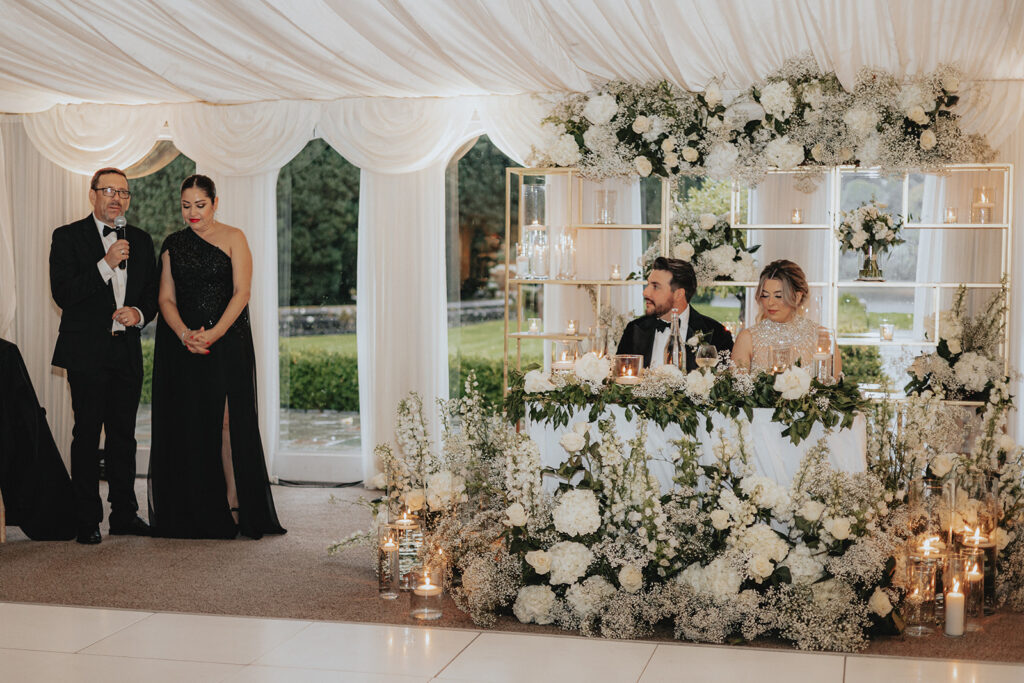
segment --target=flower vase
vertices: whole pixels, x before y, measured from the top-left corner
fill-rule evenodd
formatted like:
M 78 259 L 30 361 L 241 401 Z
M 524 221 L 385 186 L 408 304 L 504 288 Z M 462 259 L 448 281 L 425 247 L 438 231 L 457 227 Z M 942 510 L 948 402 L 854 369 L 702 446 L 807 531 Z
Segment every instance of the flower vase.
M 872 247 L 868 247 L 862 267 L 859 272 L 857 279 L 861 281 L 884 281 L 883 273 L 878 266 L 876 256 Z

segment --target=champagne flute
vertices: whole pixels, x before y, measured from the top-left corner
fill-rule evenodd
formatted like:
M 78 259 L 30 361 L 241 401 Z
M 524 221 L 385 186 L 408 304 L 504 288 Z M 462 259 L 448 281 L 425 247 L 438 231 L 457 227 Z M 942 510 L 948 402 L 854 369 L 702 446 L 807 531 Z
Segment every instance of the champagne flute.
M 702 369 L 714 367 L 718 361 L 718 352 L 715 346 L 709 343 L 701 343 L 698 347 L 695 354 L 695 363 Z

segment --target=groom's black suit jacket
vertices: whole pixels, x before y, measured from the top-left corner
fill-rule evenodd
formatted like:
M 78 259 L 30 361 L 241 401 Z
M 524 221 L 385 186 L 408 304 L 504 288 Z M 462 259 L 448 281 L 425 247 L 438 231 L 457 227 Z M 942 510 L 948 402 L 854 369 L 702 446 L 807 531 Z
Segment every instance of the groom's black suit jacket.
M 96 263 L 107 254 L 92 214 L 85 218 L 56 229 L 53 234 L 50 255 L 50 282 L 53 299 L 62 310 L 59 332 L 52 360 L 52 365 L 70 370 L 88 370 L 97 366 L 111 344 L 112 315 L 117 308 L 112 283 L 103 281 Z M 158 284 L 152 239 L 146 232 L 129 224 L 126 228 L 126 237 L 130 246 L 124 305 L 139 308 L 147 325 L 156 317 Z M 127 329 L 140 376 L 142 367 L 139 328 Z
M 655 335 L 658 327 L 657 316 L 652 314 L 635 319 L 627 325 L 619 342 L 617 354 L 644 355 L 644 367 L 650 367 Z M 733 344 L 732 335 L 717 321 L 700 313 L 689 305 L 689 318 L 685 338 L 689 339 L 698 332 L 703 332 L 705 341 L 714 345 L 719 352 L 732 350 Z M 686 367 L 689 372 L 697 368 L 693 348 L 686 344 Z

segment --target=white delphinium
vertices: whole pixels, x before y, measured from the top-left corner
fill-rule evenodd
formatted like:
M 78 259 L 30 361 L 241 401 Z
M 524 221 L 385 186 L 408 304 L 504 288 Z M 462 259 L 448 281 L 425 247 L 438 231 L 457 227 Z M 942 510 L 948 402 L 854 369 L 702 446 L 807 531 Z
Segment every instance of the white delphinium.
M 555 389 L 555 385 L 551 382 L 551 374 L 536 369 L 528 371 L 524 377 L 524 391 L 527 393 L 537 393 L 549 391 Z
M 599 126 L 606 124 L 615 116 L 618 110 L 618 105 L 614 96 L 602 93 L 591 97 L 590 98 L 583 110 L 583 115 L 591 124 Z
M 536 499 L 542 493 L 541 468 L 541 459 L 539 450 L 535 442 L 525 434 L 517 434 L 512 436 L 503 451 L 505 456 L 504 479 L 505 491 L 509 499 L 522 503 L 526 509 L 532 508 Z
M 592 576 L 582 582 L 571 585 L 566 592 L 566 601 L 580 617 L 585 618 L 604 607 L 616 590 L 611 583 L 601 576 Z
M 803 146 L 799 144 L 792 143 L 787 135 L 782 137 L 776 138 L 769 142 L 764 151 L 765 156 L 769 164 L 781 169 L 790 169 L 802 164 L 805 158 Z
M 550 582 L 553 585 L 574 583 L 585 575 L 588 568 L 594 560 L 594 553 L 584 545 L 570 541 L 563 541 L 555 544 L 548 550 L 551 559 Z
M 770 115 L 779 120 L 787 120 L 794 110 L 796 103 L 792 88 L 787 81 L 777 81 L 765 85 L 760 94 L 760 103 L 766 114 Z
M 593 491 L 589 489 L 573 489 L 563 493 L 560 497 L 553 513 L 554 526 L 559 532 L 570 536 L 585 535 L 593 533 L 600 527 L 601 515 L 597 499 Z
M 523 623 L 551 624 L 553 620 L 551 613 L 556 600 L 556 596 L 550 587 L 545 585 L 532 585 L 521 588 L 513 606 L 513 611 L 516 617 Z

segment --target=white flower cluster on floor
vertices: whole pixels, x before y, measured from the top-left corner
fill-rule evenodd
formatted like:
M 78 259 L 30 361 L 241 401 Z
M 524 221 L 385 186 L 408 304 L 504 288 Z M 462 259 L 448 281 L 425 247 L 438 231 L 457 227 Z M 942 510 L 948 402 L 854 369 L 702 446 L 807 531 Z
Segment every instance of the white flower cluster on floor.
M 944 164 L 988 161 L 993 153 L 982 137 L 964 133 L 953 110 L 960 98 L 961 74 L 952 66 L 941 66 L 935 72 L 901 82 L 891 73 L 864 67 L 850 92 L 843 87 L 834 73 L 823 73 L 811 54 L 792 59 L 748 89 L 726 98 L 717 82 L 710 83 L 703 93 L 688 92 L 666 81 L 644 84 L 615 81 L 603 84 L 586 93 L 571 93 L 560 100 L 543 123 L 544 139 L 527 163 L 534 166 L 576 166 L 588 177 L 702 175 L 756 186 L 769 168 L 809 170 L 843 164 L 881 167 L 885 173 L 898 173 L 934 169 Z
M 610 421 L 578 422 L 561 436 L 564 460 L 557 469 L 543 468 L 537 445 L 503 417 L 490 414 L 470 378 L 464 398 L 441 403 L 444 427 L 439 454 L 432 447 L 421 403 L 415 396 L 402 404 L 398 418 L 400 453 L 380 449 L 386 468 L 385 495 L 373 504 L 393 515 L 422 500 L 421 516 L 430 553 L 440 550 L 449 563 L 447 586 L 457 606 L 483 626 L 492 625 L 499 614 L 511 614 L 526 623 L 548 624 L 604 637 L 635 638 L 670 630 L 677 638 L 705 642 L 772 637 L 787 639 L 800 648 L 851 651 L 863 648 L 872 634 L 896 634 L 902 627 L 900 608 L 905 592 L 905 550 L 928 518 L 907 492 L 923 480 L 969 482 L 956 499 L 954 524 L 976 524 L 986 510 L 999 509 L 1000 525 L 995 535 L 1006 558 L 999 591 L 1007 605 L 1024 609 L 1024 542 L 1019 528 L 1024 519 L 1024 450 L 1002 433 L 1010 403 L 1003 384 L 998 385 L 978 422 L 974 450 L 957 454 L 968 415 L 929 396 L 875 404 L 868 414 L 868 471 L 852 475 L 831 468 L 826 437 L 809 450 L 789 488 L 752 471 L 750 424 L 741 413 L 714 434 L 713 461 L 708 461 L 696 439 L 685 436 L 673 445 L 674 488 L 664 493 L 648 468 L 646 421 L 638 420 L 636 437 L 625 443 Z M 686 384 L 682 374 L 659 381 Z

